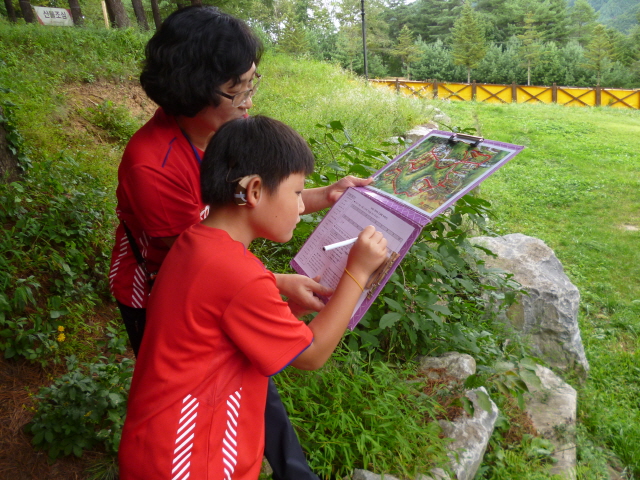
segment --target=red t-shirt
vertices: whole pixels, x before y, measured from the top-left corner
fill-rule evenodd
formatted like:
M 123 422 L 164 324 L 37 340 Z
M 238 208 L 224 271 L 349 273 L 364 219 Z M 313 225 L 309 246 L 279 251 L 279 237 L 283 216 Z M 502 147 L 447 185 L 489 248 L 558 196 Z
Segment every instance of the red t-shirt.
M 135 368 L 128 403 L 128 410 L 119 451 L 121 480 L 192 479 L 218 479 L 253 480 L 258 478 L 264 451 L 264 415 L 268 377 L 283 369 L 311 344 L 314 336 L 306 324 L 295 317 L 280 296 L 273 274 L 239 242 L 232 240 L 226 232 L 196 224 L 182 234 L 167 255 L 150 297 L 146 329 Z
M 126 222 L 146 262 L 149 272 L 157 271 L 169 249 L 160 238 L 176 236 L 206 216 L 207 208 L 201 201 L 200 176 L 200 162 L 203 152 L 193 146 L 180 129 L 173 116 L 166 115 L 161 108 L 131 139 L 126 148 L 118 172 L 117 203 L 117 215 L 120 220 Z M 111 292 L 117 300 L 126 305 L 138 308 L 145 308 L 149 291 L 144 271 L 139 267 L 121 222 L 117 229 L 109 276 Z

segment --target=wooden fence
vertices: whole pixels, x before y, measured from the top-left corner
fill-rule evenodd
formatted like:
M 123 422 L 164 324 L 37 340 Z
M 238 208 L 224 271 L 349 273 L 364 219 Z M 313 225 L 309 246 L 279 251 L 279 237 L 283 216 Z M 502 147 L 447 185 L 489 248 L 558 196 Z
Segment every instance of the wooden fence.
M 422 98 L 464 101 L 472 100 L 491 103 L 555 103 L 567 106 L 606 106 L 622 108 L 640 109 L 640 89 L 613 89 L 598 87 L 593 88 L 581 87 L 560 87 L 555 84 L 549 87 L 545 86 L 524 86 L 515 84 L 503 85 L 475 83 L 453 83 L 433 81 L 422 82 L 399 79 L 370 80 L 376 84 L 385 85 L 393 88 L 398 92 Z

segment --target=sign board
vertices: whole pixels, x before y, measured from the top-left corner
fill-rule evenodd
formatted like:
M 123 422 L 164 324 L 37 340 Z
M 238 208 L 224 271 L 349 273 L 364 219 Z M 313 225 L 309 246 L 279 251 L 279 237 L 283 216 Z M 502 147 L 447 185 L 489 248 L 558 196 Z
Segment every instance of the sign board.
M 33 6 L 40 24 L 44 25 L 65 26 L 74 26 L 70 10 L 63 8 L 44 7 L 38 6 Z

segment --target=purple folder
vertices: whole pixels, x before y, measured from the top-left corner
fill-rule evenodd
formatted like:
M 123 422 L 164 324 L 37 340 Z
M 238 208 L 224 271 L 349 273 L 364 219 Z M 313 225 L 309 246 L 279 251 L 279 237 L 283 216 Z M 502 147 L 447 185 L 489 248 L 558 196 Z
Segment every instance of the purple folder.
M 323 251 L 322 246 L 357 236 L 364 226 L 372 224 L 386 236 L 391 254 L 387 263 L 377 273 L 377 278 L 372 278 L 359 300 L 349 324 L 350 329 L 354 328 L 387 282 L 425 226 L 519 153 L 524 147 L 462 134 L 433 130 L 373 175 L 374 181 L 370 186 L 348 189 L 329 211 L 290 263 L 295 271 L 310 277 L 321 276 L 321 283 L 335 289 L 344 269 L 350 248 L 346 246 L 327 252 Z

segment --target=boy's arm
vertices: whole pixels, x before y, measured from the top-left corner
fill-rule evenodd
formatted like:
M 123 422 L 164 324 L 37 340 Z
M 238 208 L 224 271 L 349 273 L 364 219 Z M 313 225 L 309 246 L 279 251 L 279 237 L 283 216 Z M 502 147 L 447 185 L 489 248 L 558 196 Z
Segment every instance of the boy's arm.
M 374 181 L 370 178 L 364 179 L 352 176 L 346 176 L 333 184 L 326 187 L 321 187 L 309 189 L 305 189 L 302 193 L 303 200 L 305 207 L 304 214 L 312 213 L 332 206 L 349 187 L 365 186 Z
M 322 310 L 308 325 L 314 335 L 313 343 L 292 362 L 293 367 L 305 370 L 312 370 L 320 368 L 332 354 L 345 331 L 357 302 L 363 291 L 362 289 L 370 276 L 387 258 L 387 241 L 372 225 L 362 230 L 358 240 L 351 249 L 346 269 L 350 274 L 344 273 L 334 293 Z

